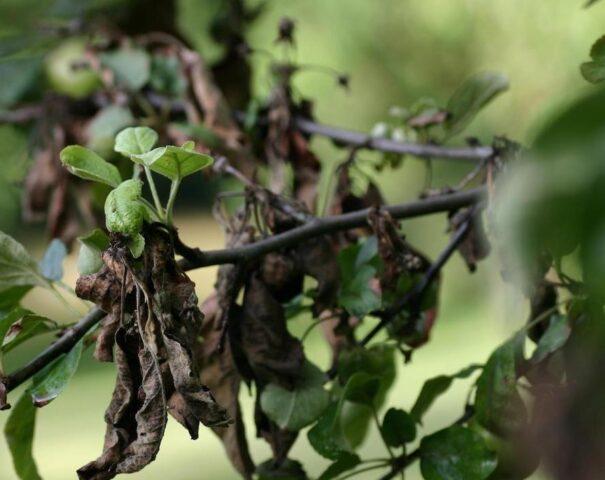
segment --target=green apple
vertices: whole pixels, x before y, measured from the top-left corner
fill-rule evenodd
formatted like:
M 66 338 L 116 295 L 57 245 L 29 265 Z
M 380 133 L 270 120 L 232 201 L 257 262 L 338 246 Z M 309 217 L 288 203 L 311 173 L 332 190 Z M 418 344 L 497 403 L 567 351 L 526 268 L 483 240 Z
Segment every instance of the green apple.
M 49 53 L 45 61 L 45 69 L 49 84 L 57 92 L 76 99 L 84 98 L 98 89 L 101 85 L 101 81 L 99 75 L 89 66 L 85 55 L 86 49 L 86 41 L 81 38 L 72 38 L 63 42 L 57 47 Z

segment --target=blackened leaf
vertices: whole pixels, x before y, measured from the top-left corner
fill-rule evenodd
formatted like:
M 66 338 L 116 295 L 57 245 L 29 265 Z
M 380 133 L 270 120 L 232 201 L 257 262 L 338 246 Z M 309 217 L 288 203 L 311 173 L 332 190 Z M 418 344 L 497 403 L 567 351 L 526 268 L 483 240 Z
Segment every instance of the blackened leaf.
M 116 167 L 103 159 L 93 151 L 78 145 L 71 145 L 63 149 L 59 155 L 63 164 L 71 173 L 81 178 L 106 184 L 113 187 L 117 187 L 122 181 L 121 175 Z
M 115 139 L 114 150 L 127 157 L 131 155 L 148 153 L 151 150 L 158 140 L 158 135 L 153 129 L 146 127 L 129 127 L 119 132 Z
M 116 81 L 120 84 L 131 90 L 139 90 L 148 82 L 150 74 L 150 55 L 143 50 L 134 48 L 123 48 L 112 52 L 105 53 L 101 55 L 101 60 L 104 65 L 113 71 Z
M 51 242 L 44 254 L 39 266 L 43 276 L 52 281 L 59 281 L 63 276 L 63 262 L 67 254 L 67 249 L 64 243 L 59 239 L 54 238 Z
M 525 336 L 523 332 L 516 335 L 493 352 L 485 366 L 477 382 L 477 389 L 475 401 L 476 418 L 483 427 L 499 435 L 507 435 L 518 432 L 525 424 L 527 412 L 516 386 L 518 362 L 522 355 Z
M 15 471 L 21 480 L 43 480 L 38 472 L 32 452 L 34 434 L 36 418 L 36 409 L 32 404 L 29 392 L 26 391 L 12 409 L 4 429 L 6 439 L 13 461 Z
M 326 377 L 321 370 L 308 361 L 302 367 L 301 377 L 296 383 L 293 390 L 286 389 L 276 384 L 269 384 L 263 391 L 261 397 L 261 407 L 268 417 L 281 428 L 291 431 L 298 431 L 313 422 L 321 415 L 328 405 L 329 401 L 329 393 L 322 387 Z
M 339 460 L 341 453 L 350 451 L 350 448 L 344 435 L 341 424 L 340 417 L 342 402 L 334 402 L 325 410 L 316 423 L 308 432 L 307 436 L 310 443 L 316 452 L 328 459 Z
M 343 398 L 351 402 L 365 405 L 372 406 L 380 388 L 380 379 L 378 376 L 369 374 L 365 372 L 357 372 L 350 377 L 345 387 L 343 394 Z
M 33 403 L 37 407 L 42 407 L 46 405 L 61 394 L 76 371 L 79 364 L 83 348 L 83 344 L 81 340 L 74 346 L 70 352 L 58 359 L 48 367 L 35 376 L 33 382 L 33 386 L 30 392 Z
M 86 236 L 78 237 L 81 245 L 77 263 L 78 270 L 81 275 L 88 275 L 98 272 L 104 265 L 101 257 L 102 253 L 109 245 L 109 238 L 101 229 L 95 229 Z
M 342 452 L 334 463 L 331 464 L 318 478 L 318 480 L 330 480 L 335 478 L 341 474 L 352 469 L 361 463 L 361 460 L 357 454 L 345 452 Z
M 131 159 L 137 163 L 147 166 L 152 170 L 172 180 L 179 180 L 200 170 L 209 166 L 213 163 L 212 157 L 199 153 L 192 148 L 195 147 L 188 142 L 181 147 L 173 146 L 160 147 L 143 154 L 137 155 L 132 155 Z
M 421 423 L 422 418 L 436 399 L 449 389 L 453 380 L 467 378 L 478 369 L 482 368 L 482 365 L 471 365 L 452 375 L 441 375 L 427 380 L 423 386 L 419 395 L 410 412 L 411 416 L 415 419 L 416 422 Z
M 484 72 L 475 75 L 466 80 L 451 97 L 446 108 L 449 113 L 449 115 L 446 125 L 449 135 L 454 135 L 461 132 L 474 118 L 481 109 L 498 95 L 508 89 L 509 85 L 507 78 L 501 74 L 492 72 Z
M 0 291 L 2 291 L 17 286 L 36 286 L 49 287 L 50 283 L 42 275 L 39 269 L 37 262 L 33 259 L 22 245 L 10 236 L 0 230 Z
M 416 426 L 414 418 L 408 413 L 401 409 L 391 408 L 385 414 L 381 427 L 382 436 L 388 445 L 394 447 L 399 447 L 413 441 L 416 436 Z
M 459 426 L 453 426 L 423 438 L 420 447 L 420 466 L 424 480 L 482 480 L 488 478 L 497 466 L 496 454 L 490 451 L 481 436 L 477 433 L 467 428 Z
M 536 349 L 533 354 L 531 360 L 532 362 L 537 363 L 543 360 L 549 355 L 555 352 L 565 344 L 570 335 L 571 331 L 566 315 L 553 315 L 550 320 L 550 324 L 544 334 L 540 339 Z

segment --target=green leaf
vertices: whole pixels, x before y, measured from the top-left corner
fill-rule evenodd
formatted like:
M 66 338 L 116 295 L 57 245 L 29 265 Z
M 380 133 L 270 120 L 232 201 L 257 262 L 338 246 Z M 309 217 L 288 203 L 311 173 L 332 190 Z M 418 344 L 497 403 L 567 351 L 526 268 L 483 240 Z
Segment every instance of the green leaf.
M 339 293 L 339 305 L 347 310 L 351 315 L 361 318 L 380 307 L 381 301 L 379 294 L 370 288 L 370 281 L 376 276 L 378 259 L 377 254 L 377 242 L 376 237 L 369 237 L 365 242 L 342 249 L 338 257 L 340 271 L 341 285 Z
M 73 174 L 81 178 L 106 184 L 116 188 L 122 181 L 120 173 L 116 167 L 103 159 L 93 151 L 78 145 L 73 145 L 65 148 L 61 151 L 60 156 L 63 165 Z
M 42 276 L 37 263 L 20 243 L 0 230 L 0 291 L 19 286 L 35 286 L 50 287 L 50 282 Z
M 23 297 L 31 290 L 31 286 L 19 286 L 13 287 L 0 291 L 0 316 L 5 313 L 17 306 Z
M 127 108 L 115 105 L 111 105 L 104 108 L 94 116 L 93 120 L 89 124 L 87 128 L 87 135 L 89 139 L 87 146 L 96 152 L 100 155 L 111 156 L 116 133 L 123 128 L 133 124 L 135 120 L 130 110 Z
M 517 373 L 517 365 L 522 355 L 525 336 L 522 331 L 493 352 L 485 366 L 482 373 L 478 379 L 475 401 L 476 418 L 480 424 L 493 433 L 504 436 L 516 433 L 524 426 L 527 416 L 526 408 L 516 387 Z
M 580 66 L 580 70 L 582 75 L 585 80 L 591 83 L 595 84 L 603 82 L 605 79 L 605 59 L 600 59 L 594 61 L 582 63 Z
M 181 147 L 172 146 L 160 147 L 143 154 L 131 156 L 132 160 L 143 165 L 147 166 L 152 170 L 172 180 L 179 180 L 200 170 L 209 166 L 213 163 L 212 157 L 196 152 L 193 148 L 193 144 L 188 142 Z
M 174 55 L 156 55 L 152 56 L 150 83 L 151 87 L 156 91 L 172 97 L 181 97 L 186 90 L 187 86 L 187 81 L 183 73 L 179 59 Z
M 7 353 L 26 341 L 36 336 L 50 332 L 57 329 L 57 323 L 43 316 L 38 315 L 26 309 L 17 307 L 6 314 L 1 321 L 3 326 L 2 327 L 3 332 L 0 338 L 0 353 Z M 8 328 L 4 330 L 7 324 Z
M 145 238 L 140 234 L 136 234 L 129 240 L 128 247 L 134 259 L 135 258 L 139 258 L 142 254 L 144 250 L 145 244 Z
M 87 235 L 78 238 L 81 244 L 81 246 L 77 263 L 78 272 L 82 275 L 92 274 L 97 272 L 103 267 L 102 252 L 109 247 L 109 238 L 101 229 L 96 229 Z
M 396 376 L 395 351 L 391 345 L 380 344 L 367 349 L 359 347 L 343 351 L 339 357 L 338 366 L 338 376 L 340 384 L 346 384 L 350 377 L 357 372 L 365 372 L 370 375 L 374 375 L 380 379 L 380 389 L 374 400 L 374 407 L 377 411 L 384 403 L 387 393 L 393 384 Z M 340 418 L 342 428 L 348 445 L 356 449 L 363 441 L 372 422 L 373 413 L 371 408 L 362 404 L 349 402 L 343 399 L 342 410 Z
M 39 265 L 42 275 L 52 281 L 58 281 L 62 279 L 63 275 L 63 262 L 67 254 L 67 249 L 64 243 L 59 239 L 54 238 L 51 242 L 44 255 Z
M 414 418 L 404 410 L 395 408 L 390 408 L 385 415 L 381 427 L 382 435 L 385 441 L 389 446 L 396 447 L 404 446 L 405 444 L 413 441 L 416 436 L 416 426 Z
M 102 54 L 100 58 L 102 63 L 114 72 L 116 82 L 131 90 L 135 91 L 140 89 L 149 81 L 150 73 L 150 55 L 141 49 L 125 47 L 115 51 Z
M 24 132 L 12 125 L 0 125 L 0 156 L 3 160 L 1 178 L 6 182 L 10 184 L 17 184 L 24 180 L 29 168 L 31 162 L 31 158 L 28 145 L 28 139 Z
M 475 75 L 466 80 L 451 97 L 446 108 L 449 113 L 449 116 L 445 124 L 450 136 L 455 135 L 463 131 L 485 105 L 489 103 L 497 96 L 509 88 L 509 84 L 507 78 L 499 73 L 488 72 L 484 72 Z
M 108 194 L 105 205 L 106 226 L 109 231 L 133 236 L 137 235 L 141 231 L 144 221 L 148 219 L 148 213 L 145 205 L 141 202 L 142 186 L 142 181 L 135 179 L 131 179 L 123 182 Z
M 307 476 L 301 464 L 297 461 L 289 459 L 285 459 L 280 465 L 276 465 L 275 461 L 272 459 L 259 464 L 256 469 L 256 473 L 258 476 L 258 480 L 307 480 Z
M 427 480 L 484 480 L 494 471 L 497 465 L 496 454 L 490 451 L 479 434 L 467 428 L 459 426 L 453 426 L 423 438 L 420 447 L 420 466 L 423 478 Z
M 571 333 L 571 329 L 568 323 L 567 317 L 563 315 L 553 315 L 546 331 L 539 340 L 537 347 L 530 360 L 534 363 L 538 363 L 542 361 L 550 355 L 559 349 L 565 344 Z
M 343 398 L 351 402 L 365 405 L 372 406 L 380 388 L 380 379 L 378 376 L 369 374 L 365 372 L 357 372 L 352 375 L 345 386 L 343 393 Z
M 341 474 L 354 468 L 361 463 L 361 459 L 357 454 L 345 452 L 342 452 L 336 460 L 336 461 L 329 466 L 318 478 L 318 480 L 329 480 L 333 479 L 337 477 Z
M 0 78 L 2 78 L 2 87 L 0 90 L 0 107 L 6 108 L 11 106 L 34 88 L 37 81 L 39 82 L 43 56 L 38 55 L 33 56 L 21 57 L 14 57 L 0 61 Z
M 291 431 L 297 431 L 314 422 L 323 412 L 329 404 L 329 394 L 323 387 L 325 376 L 323 372 L 313 364 L 307 361 L 302 368 L 301 377 L 292 391 L 271 383 L 262 391 L 260 402 L 262 410 L 281 428 Z
M 36 407 L 44 407 L 62 393 L 78 368 L 83 348 L 83 343 L 81 340 L 73 347 L 71 351 L 59 358 L 34 377 L 33 385 L 30 391 L 31 399 Z
M 424 415 L 435 401 L 435 400 L 449 389 L 454 379 L 463 379 L 467 378 L 474 372 L 482 367 L 482 365 L 471 365 L 452 375 L 441 375 L 430 379 L 425 382 L 418 397 L 409 414 L 414 418 L 417 423 L 421 423 L 422 419 Z
M 114 150 L 119 153 L 127 157 L 144 154 L 150 151 L 156 143 L 158 139 L 158 135 L 153 129 L 146 127 L 129 127 L 119 132 L 116 137 L 115 140 Z
M 13 461 L 15 471 L 21 480 L 43 480 L 38 472 L 32 452 L 34 434 L 36 419 L 36 409 L 33 405 L 28 391 L 26 391 L 12 408 L 4 429 L 6 439 Z
M 326 409 L 319 418 L 317 422 L 308 432 L 307 436 L 310 443 L 315 451 L 324 457 L 333 460 L 337 460 L 342 452 L 349 452 L 351 449 L 344 435 L 340 419 L 342 401 L 332 402 Z

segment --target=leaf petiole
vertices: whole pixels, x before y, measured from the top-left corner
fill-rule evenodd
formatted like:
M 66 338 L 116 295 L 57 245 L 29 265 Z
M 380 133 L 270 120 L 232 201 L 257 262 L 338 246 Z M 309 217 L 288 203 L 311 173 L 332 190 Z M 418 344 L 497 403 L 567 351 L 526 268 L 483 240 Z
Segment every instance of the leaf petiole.
M 165 218 L 168 225 L 173 225 L 173 211 L 174 205 L 181 181 L 180 176 L 172 181 L 169 197 L 166 208 L 166 214 Z
M 145 165 L 144 169 L 149 186 L 153 199 L 157 213 L 160 219 L 164 219 L 164 213 L 163 209 L 157 190 L 156 186 L 149 167 Z

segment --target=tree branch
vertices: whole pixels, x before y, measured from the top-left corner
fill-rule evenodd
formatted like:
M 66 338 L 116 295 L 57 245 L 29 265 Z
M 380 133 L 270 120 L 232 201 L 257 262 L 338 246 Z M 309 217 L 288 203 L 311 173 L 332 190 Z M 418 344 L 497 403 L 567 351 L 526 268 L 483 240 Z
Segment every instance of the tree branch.
M 360 211 L 313 220 L 304 225 L 246 246 L 240 247 L 202 252 L 196 249 L 189 249 L 185 252 L 190 256 L 179 261 L 180 266 L 186 271 L 207 266 L 248 261 L 278 249 L 290 247 L 314 237 L 359 227 L 365 225 L 370 208 Z M 76 324 L 68 329 L 63 336 L 27 364 L 6 377 L 4 383 L 8 392 L 13 390 L 37 373 L 50 363 L 69 350 L 95 325 L 106 315 L 96 306 Z M 482 187 L 465 192 L 446 194 L 412 202 L 384 207 L 395 219 L 411 218 L 434 213 L 451 211 L 480 202 L 486 193 Z M 451 249 L 455 249 L 457 242 Z
M 83 336 L 107 314 L 95 306 L 81 320 L 71 327 L 67 329 L 59 339 L 27 364 L 11 374 L 7 376 L 4 383 L 8 392 L 13 390 L 37 373 L 61 355 L 70 351 Z
M 367 218 L 370 208 L 344 214 L 315 219 L 301 226 L 288 231 L 248 245 L 230 249 L 212 250 L 198 253 L 193 257 L 185 258 L 180 265 L 187 270 L 213 265 L 246 261 L 276 250 L 293 246 L 305 240 L 315 237 L 364 226 L 367 222 Z M 483 186 L 475 189 L 464 192 L 445 194 L 407 203 L 382 207 L 395 218 L 399 219 L 416 217 L 434 213 L 451 211 L 477 203 L 483 198 L 485 191 Z
M 412 155 L 417 157 L 434 159 L 445 158 L 466 161 L 480 161 L 493 156 L 494 152 L 493 148 L 484 146 L 470 147 L 445 147 L 437 145 L 405 143 L 389 139 L 375 138 L 365 133 L 342 129 L 317 123 L 311 120 L 300 117 L 294 117 L 294 124 L 300 131 L 312 135 L 320 135 L 331 139 L 336 142 L 354 147 L 385 152 Z

